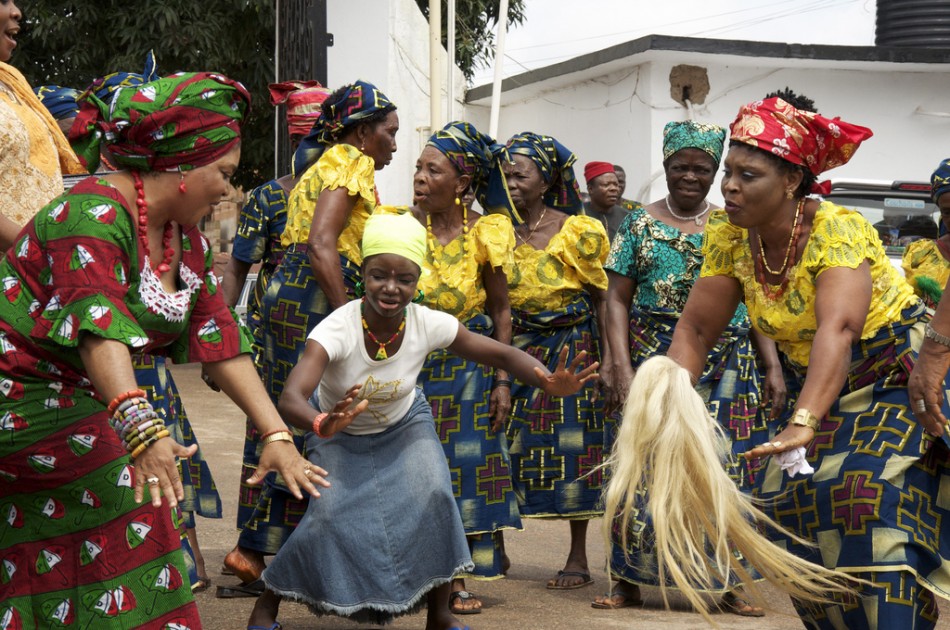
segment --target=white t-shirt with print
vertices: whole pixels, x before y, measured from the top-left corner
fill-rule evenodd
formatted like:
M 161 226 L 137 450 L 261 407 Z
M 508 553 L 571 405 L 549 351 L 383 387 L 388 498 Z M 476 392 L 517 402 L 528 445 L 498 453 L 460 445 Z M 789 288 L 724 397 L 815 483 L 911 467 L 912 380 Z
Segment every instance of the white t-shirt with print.
M 453 316 L 415 304 L 408 304 L 403 339 L 399 349 L 385 360 L 375 361 L 369 355 L 364 344 L 360 308 L 361 300 L 354 300 L 331 313 L 310 332 L 308 339 L 320 344 L 328 354 L 330 361 L 317 390 L 321 410 L 328 411 L 343 398 L 347 390 L 355 384 L 363 384 L 357 398 L 370 400 L 369 408 L 354 419 L 345 432 L 350 434 L 363 435 L 381 432 L 404 417 L 412 405 L 417 379 L 426 358 L 431 351 L 449 346 L 456 338 L 460 323 Z

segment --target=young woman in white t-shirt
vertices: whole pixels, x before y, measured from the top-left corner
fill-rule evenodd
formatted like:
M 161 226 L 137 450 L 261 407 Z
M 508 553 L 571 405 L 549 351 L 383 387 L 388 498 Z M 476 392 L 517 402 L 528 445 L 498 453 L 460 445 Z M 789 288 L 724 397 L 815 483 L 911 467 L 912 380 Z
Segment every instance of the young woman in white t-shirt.
M 452 489 L 453 475 L 448 468 L 428 403 L 415 383 L 428 352 L 442 347 L 470 360 L 506 369 L 516 377 L 557 397 L 572 394 L 595 375 L 596 363 L 580 370 L 587 353 L 580 353 L 567 365 L 566 347 L 555 373 L 522 351 L 469 331 L 452 316 L 413 303 L 426 246 L 426 230 L 410 215 L 377 215 L 367 221 L 362 247 L 365 296 L 334 311 L 309 334 L 304 356 L 288 377 L 278 406 L 286 423 L 314 431 L 305 442 L 312 478 L 330 477 L 318 501 L 311 502 L 299 526 L 262 575 L 267 587 L 251 614 L 248 630 L 275 630 L 279 603 L 282 597 L 305 603 L 317 614 L 336 614 L 362 622 L 383 623 L 428 604 L 427 630 L 463 629 L 448 607 L 452 577 L 473 567 Z

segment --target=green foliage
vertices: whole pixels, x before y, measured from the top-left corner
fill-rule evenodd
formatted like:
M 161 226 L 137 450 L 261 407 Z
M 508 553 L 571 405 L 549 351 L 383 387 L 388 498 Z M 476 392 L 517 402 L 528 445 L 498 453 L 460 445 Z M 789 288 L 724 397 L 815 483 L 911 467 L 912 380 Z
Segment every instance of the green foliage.
M 471 79 L 476 68 L 484 66 L 491 60 L 494 50 L 494 34 L 499 16 L 500 2 L 496 0 L 456 0 L 456 63 L 462 70 L 467 79 Z M 509 0 L 507 22 L 509 26 L 524 23 L 524 0 Z M 446 30 L 447 4 L 446 0 L 442 0 L 442 44 L 446 45 Z M 429 12 L 429 0 L 415 0 L 427 19 Z
M 142 72 L 146 53 L 154 49 L 159 74 L 166 75 L 178 71 L 215 71 L 242 82 L 252 93 L 252 110 L 242 129 L 242 161 L 234 184 L 256 185 L 272 176 L 274 109 L 269 106 L 267 85 L 274 78 L 275 6 L 273 0 L 99 0 L 95 2 L 72 0 L 25 0 L 20 6 L 26 20 L 11 63 L 24 73 L 33 86 L 53 84 L 83 89 L 98 77 L 117 71 Z

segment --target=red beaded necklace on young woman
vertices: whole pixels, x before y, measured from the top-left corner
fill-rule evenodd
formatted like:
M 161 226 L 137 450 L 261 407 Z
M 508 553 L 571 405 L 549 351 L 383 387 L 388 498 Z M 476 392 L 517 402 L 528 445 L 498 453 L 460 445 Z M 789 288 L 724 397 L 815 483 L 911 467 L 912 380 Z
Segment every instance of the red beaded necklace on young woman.
M 374 360 L 384 360 L 388 358 L 386 347 L 395 341 L 405 328 L 406 321 L 405 316 L 405 310 L 403 313 L 403 318 L 395 333 L 389 339 L 384 342 L 379 341 L 370 328 L 365 316 L 365 297 L 360 305 L 362 326 L 365 331 L 372 342 L 378 345 L 378 349 Z
M 797 255 L 797 247 L 803 223 L 804 197 L 797 205 L 796 212 L 793 222 L 793 226 L 782 265 L 778 271 L 773 270 L 769 267 L 765 258 L 764 245 L 760 234 L 757 235 L 758 249 L 754 257 L 756 277 L 766 296 L 772 300 L 776 300 L 783 295 L 787 287 L 789 279 L 789 270 L 794 266 L 794 262 Z M 777 289 L 773 289 L 771 285 L 767 282 L 765 274 L 766 270 L 773 276 L 782 276 Z
M 148 243 L 148 226 L 147 207 L 144 190 L 144 185 L 140 175 L 137 171 L 131 171 L 133 181 L 136 192 L 136 204 L 138 212 L 138 232 L 144 257 L 151 257 Z M 171 241 L 174 231 L 173 223 L 169 220 L 164 227 L 162 240 L 163 258 L 158 265 L 152 267 L 159 275 L 171 270 L 170 264 L 175 251 L 171 246 Z

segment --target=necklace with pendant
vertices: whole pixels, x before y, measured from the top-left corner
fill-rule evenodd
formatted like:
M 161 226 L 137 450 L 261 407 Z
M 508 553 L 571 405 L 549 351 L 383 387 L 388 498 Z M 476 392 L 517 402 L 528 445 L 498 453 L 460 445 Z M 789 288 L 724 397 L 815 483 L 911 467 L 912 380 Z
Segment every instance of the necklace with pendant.
M 361 318 L 362 326 L 372 342 L 378 345 L 378 349 L 375 356 L 375 360 L 384 360 L 388 358 L 386 347 L 390 344 L 394 342 L 403 331 L 405 327 L 406 320 L 404 311 L 402 321 L 394 334 L 385 342 L 378 340 L 370 328 L 364 314 L 365 298 L 361 305 Z
M 670 195 L 667 195 L 665 199 L 666 208 L 671 216 L 681 221 L 694 221 L 697 226 L 703 225 L 701 219 L 707 214 L 711 207 L 710 203 L 708 201 L 704 201 L 705 205 L 704 209 L 696 215 L 686 216 L 679 215 L 674 212 L 670 204 Z

